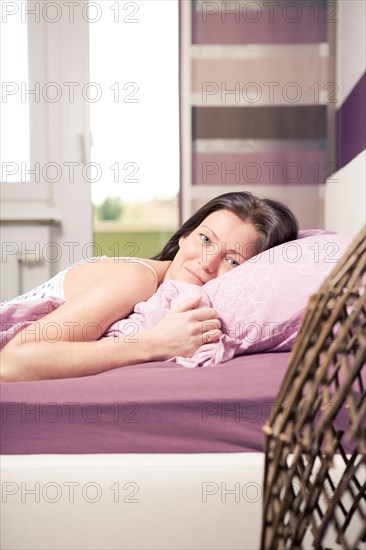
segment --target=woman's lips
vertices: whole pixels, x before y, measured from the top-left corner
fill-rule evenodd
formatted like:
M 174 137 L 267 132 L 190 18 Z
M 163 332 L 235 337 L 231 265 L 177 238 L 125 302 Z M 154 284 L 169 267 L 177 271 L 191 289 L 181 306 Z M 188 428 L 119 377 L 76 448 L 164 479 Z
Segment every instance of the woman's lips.
M 185 268 L 189 273 L 197 282 L 199 284 L 202 286 L 206 283 L 195 273 L 189 269 L 187 268 Z

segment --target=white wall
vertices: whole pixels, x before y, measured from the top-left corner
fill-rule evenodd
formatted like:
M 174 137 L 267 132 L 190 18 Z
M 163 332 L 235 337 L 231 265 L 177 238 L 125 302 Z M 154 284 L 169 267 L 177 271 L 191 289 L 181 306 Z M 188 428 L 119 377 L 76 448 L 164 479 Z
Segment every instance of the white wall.
M 329 230 L 336 231 L 354 238 L 366 222 L 366 150 L 364 150 L 349 163 L 327 180 L 325 195 L 325 228 Z
M 365 193 L 366 171 L 366 151 L 364 150 L 345 166 L 327 180 L 325 192 L 325 229 L 341 232 L 352 237 L 356 235 L 366 222 L 366 197 Z M 357 0 L 338 0 L 336 39 L 336 80 L 339 87 L 336 109 L 340 109 L 347 98 L 365 71 L 366 67 L 366 33 L 365 29 L 366 11 L 366 2 Z M 363 112 L 359 116 L 366 116 Z
M 341 106 L 353 88 L 365 71 L 366 67 L 366 34 L 365 30 L 366 14 L 366 2 L 363 0 L 339 0 L 337 16 L 339 20 L 337 26 L 337 60 L 336 64 L 337 78 L 337 82 L 339 87 L 338 104 L 338 108 Z

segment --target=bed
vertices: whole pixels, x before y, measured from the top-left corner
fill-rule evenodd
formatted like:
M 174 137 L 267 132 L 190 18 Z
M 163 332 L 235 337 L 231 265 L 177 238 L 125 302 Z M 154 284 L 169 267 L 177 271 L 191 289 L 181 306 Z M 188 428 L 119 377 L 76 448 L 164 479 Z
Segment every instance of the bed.
M 262 490 L 263 440 L 261 428 L 273 407 L 276 394 L 287 367 L 289 353 L 269 353 L 236 358 L 224 364 L 202 369 L 185 369 L 173 363 L 150 363 L 121 368 L 95 376 L 64 380 L 7 384 L 2 387 L 2 483 L 3 493 L 2 516 L 2 548 L 34 548 L 229 548 L 253 548 L 258 547 Z M 241 517 L 248 517 L 248 529 L 242 529 Z
M 94 376 L 62 380 L 5 384 L 1 386 L 2 413 L 1 448 L 2 495 L 1 518 L 1 547 L 11 550 L 42 549 L 252 549 L 260 547 L 264 462 L 264 435 L 261 428 L 276 409 L 276 398 L 291 355 L 288 350 L 295 333 L 291 332 L 289 337 L 276 342 L 272 351 L 256 342 L 232 360 L 206 368 L 185 368 L 172 362 L 156 362 L 125 367 Z M 279 278 L 286 287 L 265 299 L 266 306 L 280 297 L 280 313 L 286 310 L 297 279 L 284 280 L 282 274 Z M 304 274 L 309 263 L 301 261 L 297 271 Z M 270 278 L 277 276 L 272 267 L 278 264 L 271 262 Z M 294 295 L 298 296 L 305 286 L 301 282 Z M 289 314 L 278 326 L 288 326 Z M 328 188 L 329 201 L 336 190 Z M 314 269 L 321 276 L 318 259 Z
M 101 549 L 259 548 L 263 488 L 264 442 L 262 426 L 277 410 L 276 395 L 287 368 L 289 352 L 255 354 L 238 357 L 224 364 L 202 369 L 185 369 L 175 363 L 165 362 L 147 363 L 118 369 L 94 376 L 71 379 L 7 384 L 2 386 L 1 466 L 2 470 L 2 549 Z

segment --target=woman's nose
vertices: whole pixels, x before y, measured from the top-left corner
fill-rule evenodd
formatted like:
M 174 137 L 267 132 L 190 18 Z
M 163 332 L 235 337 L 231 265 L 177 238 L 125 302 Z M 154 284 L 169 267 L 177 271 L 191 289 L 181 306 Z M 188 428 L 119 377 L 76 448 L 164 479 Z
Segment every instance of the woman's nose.
M 210 252 L 212 253 L 207 252 L 203 258 L 202 256 L 200 263 L 203 269 L 206 271 L 211 274 L 217 272 L 221 263 L 221 254 L 218 252 Z

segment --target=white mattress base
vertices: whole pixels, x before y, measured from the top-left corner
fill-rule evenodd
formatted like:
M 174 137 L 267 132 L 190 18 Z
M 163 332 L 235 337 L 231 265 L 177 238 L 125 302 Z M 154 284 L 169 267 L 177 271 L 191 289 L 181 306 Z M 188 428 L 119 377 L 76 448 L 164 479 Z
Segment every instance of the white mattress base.
M 126 454 L 1 456 L 2 476 L 1 547 L 8 550 L 95 549 L 143 550 L 234 549 L 253 549 L 259 547 L 261 518 L 264 453 L 231 453 L 227 454 Z
M 1 460 L 1 548 L 8 550 L 108 550 L 252 550 L 260 548 L 264 463 L 264 453 L 224 453 L 220 454 L 103 454 L 81 455 L 2 455 Z M 333 481 L 339 480 L 344 467 L 343 459 L 337 455 L 332 473 Z M 337 549 L 331 530 L 326 541 L 329 547 Z M 353 529 L 358 532 L 362 523 L 359 518 L 355 518 Z M 312 548 L 311 536 L 305 539 L 304 548 Z

